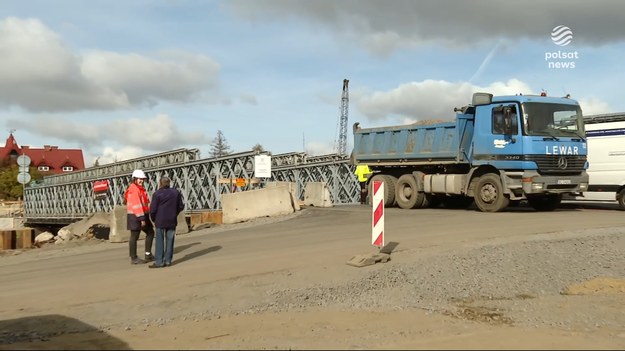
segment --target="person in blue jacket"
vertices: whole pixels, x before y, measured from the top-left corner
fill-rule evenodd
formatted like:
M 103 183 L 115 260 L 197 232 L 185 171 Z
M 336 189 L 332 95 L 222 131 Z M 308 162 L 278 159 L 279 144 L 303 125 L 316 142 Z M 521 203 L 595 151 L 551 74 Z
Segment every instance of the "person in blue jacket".
M 178 224 L 177 219 L 179 213 L 183 211 L 184 205 L 182 195 L 178 190 L 171 187 L 171 180 L 167 177 L 161 177 L 159 184 L 159 188 L 154 194 L 150 206 L 150 218 L 153 220 L 156 231 L 155 260 L 153 264 L 148 267 L 153 268 L 158 268 L 170 266 L 172 262 L 175 234 L 175 230 Z

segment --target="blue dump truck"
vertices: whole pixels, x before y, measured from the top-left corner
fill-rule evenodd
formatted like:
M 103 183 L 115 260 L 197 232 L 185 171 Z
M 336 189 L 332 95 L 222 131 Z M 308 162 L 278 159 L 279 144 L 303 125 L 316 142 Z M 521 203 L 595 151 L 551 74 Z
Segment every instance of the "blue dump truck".
M 583 115 L 578 102 L 568 97 L 562 98 L 532 95 L 494 96 L 488 93 L 474 93 L 471 104 L 454 110 L 457 114 L 455 121 L 432 124 L 417 124 L 362 129 L 357 121 L 354 125 L 354 148 L 350 158 L 353 164 L 368 164 L 374 174 L 368 180 L 369 190 L 375 180 L 384 181 L 384 207 L 396 206 L 406 209 L 432 207 L 442 205 L 449 208 L 467 208 L 474 202 L 481 212 L 498 212 L 523 200 L 538 211 L 551 211 L 558 207 L 564 194 L 575 196 L 587 190 L 589 179 Z

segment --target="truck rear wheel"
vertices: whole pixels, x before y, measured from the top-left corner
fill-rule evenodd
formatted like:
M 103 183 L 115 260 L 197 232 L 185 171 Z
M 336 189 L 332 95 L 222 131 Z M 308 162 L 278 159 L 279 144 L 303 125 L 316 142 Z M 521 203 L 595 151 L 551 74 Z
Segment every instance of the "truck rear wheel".
M 538 211 L 552 211 L 556 209 L 560 204 L 562 199 L 562 195 L 545 195 L 543 196 L 536 196 L 528 197 L 528 204 L 533 208 Z
M 395 194 L 395 190 L 398 179 L 397 177 L 390 175 L 384 175 L 387 181 L 387 183 L 385 183 L 385 186 L 392 198 L 392 201 L 390 205 L 384 205 L 387 207 L 393 207 L 397 205 L 397 202 Z
M 423 203 L 426 195 L 422 192 L 418 192 L 417 187 L 417 182 L 415 178 L 412 174 L 404 174 L 398 179 L 395 190 L 395 199 L 399 207 L 405 209 L 411 209 L 423 207 Z
M 625 189 L 623 189 L 617 194 L 617 198 L 620 210 L 625 210 Z
M 479 178 L 476 185 L 474 200 L 478 208 L 483 212 L 500 212 L 508 206 L 510 200 L 504 193 L 500 177 L 498 175 L 491 173 L 487 173 Z
M 369 182 L 368 187 L 368 191 L 369 203 L 372 203 L 373 197 L 373 185 L 374 181 L 380 181 L 384 182 L 384 207 L 392 207 L 395 203 L 395 177 L 389 175 L 377 174 L 372 177 Z

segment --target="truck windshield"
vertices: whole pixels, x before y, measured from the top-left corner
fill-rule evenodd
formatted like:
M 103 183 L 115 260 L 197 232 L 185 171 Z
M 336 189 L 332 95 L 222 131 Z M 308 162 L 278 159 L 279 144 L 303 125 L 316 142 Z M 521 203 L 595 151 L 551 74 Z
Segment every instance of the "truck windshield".
M 522 116 L 523 132 L 524 135 L 538 136 L 546 136 L 555 138 L 562 137 L 579 137 L 583 139 L 585 134 L 582 112 L 579 106 L 564 104 L 532 103 L 522 103 L 523 112 Z

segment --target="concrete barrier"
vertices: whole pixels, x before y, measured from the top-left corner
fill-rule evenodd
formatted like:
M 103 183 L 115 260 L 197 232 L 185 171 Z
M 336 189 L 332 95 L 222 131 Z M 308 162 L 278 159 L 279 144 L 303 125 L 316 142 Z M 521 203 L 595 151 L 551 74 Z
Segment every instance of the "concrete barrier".
M 265 186 L 268 187 L 287 186 L 291 195 L 291 199 L 293 207 L 295 211 L 299 211 L 301 209 L 300 205 L 300 201 L 297 194 L 298 194 L 297 184 L 296 182 L 276 181 L 274 182 L 268 182 Z
M 130 232 L 127 228 L 127 208 L 124 204 L 123 206 L 116 206 L 113 211 L 111 211 L 109 224 L 110 226 L 109 242 L 128 242 L 130 236 Z M 181 212 L 177 218 L 178 224 L 176 228 L 176 234 L 184 234 L 189 232 L 189 228 L 186 221 L 185 213 Z M 139 239 L 145 239 L 145 234 L 142 230 Z
M 295 212 L 292 202 L 292 195 L 287 186 L 272 186 L 261 189 L 245 191 L 237 193 L 222 194 L 221 200 L 223 215 L 223 223 L 227 224 L 241 222 L 255 218 L 268 216 L 283 215 Z
M 5 218 L 0 218 L 0 230 L 11 229 L 14 227 L 14 219 L 9 217 Z
M 115 206 L 113 210 L 110 214 L 110 225 L 109 242 L 118 243 L 124 242 L 128 242 L 130 236 L 130 232 L 127 228 L 127 208 L 124 204 L 124 206 Z
M 16 228 L 20 228 L 24 227 L 24 219 L 22 218 L 6 217 L 4 218 L 0 218 L 0 230 L 7 230 Z
M 325 182 L 307 182 L 305 187 L 304 196 L 304 205 L 308 205 L 318 207 L 332 207 L 333 205 L 331 201 L 330 194 L 329 190 Z

